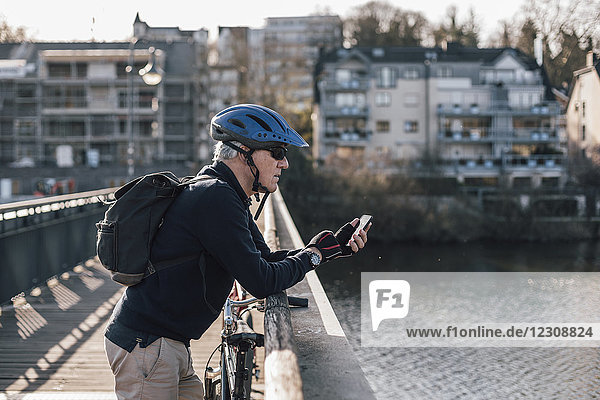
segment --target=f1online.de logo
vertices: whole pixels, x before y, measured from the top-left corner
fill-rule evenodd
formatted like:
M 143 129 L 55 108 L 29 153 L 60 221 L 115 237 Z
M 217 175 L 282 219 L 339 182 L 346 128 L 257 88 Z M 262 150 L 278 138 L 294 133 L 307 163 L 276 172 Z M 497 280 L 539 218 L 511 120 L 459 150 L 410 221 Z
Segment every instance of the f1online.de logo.
M 381 322 L 385 319 L 400 319 L 406 317 L 409 311 L 410 285 L 406 280 L 374 280 L 369 283 L 369 293 L 371 314 L 372 326 L 373 331 L 377 330 Z

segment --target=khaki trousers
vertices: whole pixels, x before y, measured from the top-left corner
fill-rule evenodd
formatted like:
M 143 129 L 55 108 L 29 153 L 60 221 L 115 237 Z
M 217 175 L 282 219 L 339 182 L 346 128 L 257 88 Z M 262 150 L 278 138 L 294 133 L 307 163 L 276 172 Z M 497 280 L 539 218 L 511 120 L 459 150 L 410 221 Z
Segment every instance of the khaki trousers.
M 131 399 L 150 400 L 173 400 L 177 399 L 202 400 L 204 394 L 202 382 L 193 369 L 190 349 L 180 342 L 165 338 L 158 339 L 146 348 L 137 347 L 130 353 L 105 338 L 105 349 L 111 369 L 115 377 L 115 393 L 119 400 Z

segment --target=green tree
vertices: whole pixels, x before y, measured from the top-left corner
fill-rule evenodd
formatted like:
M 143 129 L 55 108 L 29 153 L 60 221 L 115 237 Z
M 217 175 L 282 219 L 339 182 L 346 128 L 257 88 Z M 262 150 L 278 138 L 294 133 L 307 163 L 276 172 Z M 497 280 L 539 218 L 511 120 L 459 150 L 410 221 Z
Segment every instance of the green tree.
M 352 45 L 361 46 L 419 46 L 425 37 L 428 26 L 428 22 L 421 12 L 407 11 L 396 7 L 385 1 L 371 1 L 363 5 L 354 8 L 349 17 L 344 21 L 346 41 Z
M 10 26 L 4 17 L 0 16 L 0 43 L 15 43 L 22 42 L 28 39 L 25 28 L 21 26 L 15 27 Z

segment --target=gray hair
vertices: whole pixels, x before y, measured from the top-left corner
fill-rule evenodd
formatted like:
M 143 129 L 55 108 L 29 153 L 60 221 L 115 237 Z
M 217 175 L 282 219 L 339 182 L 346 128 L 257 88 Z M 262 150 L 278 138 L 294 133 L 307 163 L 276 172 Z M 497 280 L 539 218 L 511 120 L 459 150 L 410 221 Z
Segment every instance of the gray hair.
M 222 161 L 235 158 L 238 154 L 238 151 L 226 145 L 225 145 L 223 141 L 219 141 L 215 146 L 213 156 L 213 162 Z M 239 147 L 243 145 L 236 141 L 231 141 L 232 144 Z

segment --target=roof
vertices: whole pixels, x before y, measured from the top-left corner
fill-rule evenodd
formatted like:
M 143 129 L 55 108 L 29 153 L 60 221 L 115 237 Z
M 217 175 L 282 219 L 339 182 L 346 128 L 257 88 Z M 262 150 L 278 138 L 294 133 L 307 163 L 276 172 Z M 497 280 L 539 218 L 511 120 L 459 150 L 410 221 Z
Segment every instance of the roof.
M 337 62 L 353 52 L 359 52 L 365 56 L 373 63 L 421 63 L 428 59 L 434 58 L 438 62 L 478 62 L 484 65 L 492 65 L 496 62 L 498 58 L 507 53 L 512 55 L 528 69 L 533 70 L 539 68 L 534 59 L 526 55 L 516 48 L 483 48 L 463 47 L 456 44 L 450 43 L 446 50 L 438 47 L 356 47 L 349 49 L 337 49 L 324 53 L 321 57 L 320 61 L 324 63 Z
M 130 42 L 26 42 L 24 43 L 0 43 L 0 59 L 25 59 L 27 63 L 36 65 L 40 52 L 50 50 L 76 54 L 84 52 L 91 55 L 96 54 L 101 57 L 102 52 L 97 50 L 129 50 Z M 164 68 L 165 72 L 175 75 L 186 75 L 190 74 L 194 71 L 195 53 L 195 48 L 194 44 L 187 41 L 172 41 L 174 42 L 140 40 L 134 45 L 137 60 L 140 49 L 141 51 L 152 46 L 163 51 L 166 55 Z

